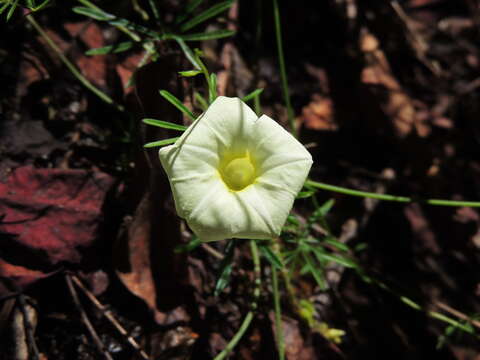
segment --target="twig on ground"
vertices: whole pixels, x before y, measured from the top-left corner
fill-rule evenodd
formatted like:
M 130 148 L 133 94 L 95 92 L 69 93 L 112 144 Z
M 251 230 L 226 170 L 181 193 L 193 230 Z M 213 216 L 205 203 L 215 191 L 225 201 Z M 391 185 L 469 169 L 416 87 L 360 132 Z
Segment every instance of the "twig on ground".
M 125 336 L 128 342 L 139 354 L 144 360 L 148 360 L 150 359 L 148 355 L 141 347 L 132 336 L 129 335 L 127 330 L 120 324 L 108 309 L 108 308 L 99 301 L 91 291 L 86 288 L 77 276 L 71 274 L 71 278 L 77 287 L 82 290 L 89 300 L 93 303 L 95 307 L 102 312 L 102 313 L 111 323 L 121 335 Z
M 21 293 L 17 296 L 19 308 L 23 316 L 23 325 L 25 329 L 27 340 L 28 351 L 30 355 L 32 360 L 37 360 L 41 357 L 37 346 L 35 341 L 34 332 L 34 328 L 31 321 L 32 313 L 27 310 L 27 304 L 25 299 L 25 295 Z M 35 311 L 34 308 L 30 310 Z
M 220 260 L 222 260 L 224 259 L 224 255 L 219 252 L 215 249 L 209 245 L 205 243 L 202 243 L 201 246 L 203 249 L 211 255 Z
M 443 310 L 460 319 L 464 320 L 474 326 L 480 329 L 480 321 L 472 319 L 472 318 L 461 312 L 455 309 L 444 303 L 440 302 L 435 302 L 434 305 L 435 305 Z
M 75 289 L 72 282 L 72 276 L 68 274 L 65 274 L 65 277 L 70 293 L 75 304 L 80 313 L 82 321 L 83 321 L 93 340 L 99 351 L 103 354 L 105 358 L 109 360 L 113 360 L 113 358 L 110 354 L 105 348 L 103 343 L 99 337 L 95 329 L 89 319 L 79 299 L 78 294 Z

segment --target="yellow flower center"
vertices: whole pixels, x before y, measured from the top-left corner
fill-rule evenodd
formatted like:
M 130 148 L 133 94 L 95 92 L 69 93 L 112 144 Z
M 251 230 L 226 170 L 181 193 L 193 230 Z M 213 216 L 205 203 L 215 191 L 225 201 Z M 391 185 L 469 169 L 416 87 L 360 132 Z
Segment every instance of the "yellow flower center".
M 248 154 L 245 157 L 235 158 L 227 163 L 220 172 L 223 180 L 228 187 L 232 190 L 237 191 L 241 190 L 254 182 L 256 175 L 255 168 Z

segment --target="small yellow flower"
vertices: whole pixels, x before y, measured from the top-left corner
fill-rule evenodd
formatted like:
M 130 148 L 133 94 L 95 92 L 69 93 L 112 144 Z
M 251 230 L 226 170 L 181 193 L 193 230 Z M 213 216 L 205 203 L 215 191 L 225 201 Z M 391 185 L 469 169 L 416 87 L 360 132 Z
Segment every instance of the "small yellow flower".
M 326 339 L 335 343 L 336 344 L 341 344 L 342 340 L 342 337 L 346 334 L 344 330 L 334 328 L 330 328 L 325 322 L 323 322 L 319 324 L 318 330 Z
M 218 97 L 210 106 L 185 132 L 173 145 L 160 149 L 159 156 L 170 182 L 178 215 L 186 220 L 189 226 L 202 241 L 211 241 L 232 238 L 267 239 L 278 236 L 296 197 L 304 182 L 312 164 L 311 155 L 293 136 L 265 114 L 258 118 L 254 112 L 238 98 Z

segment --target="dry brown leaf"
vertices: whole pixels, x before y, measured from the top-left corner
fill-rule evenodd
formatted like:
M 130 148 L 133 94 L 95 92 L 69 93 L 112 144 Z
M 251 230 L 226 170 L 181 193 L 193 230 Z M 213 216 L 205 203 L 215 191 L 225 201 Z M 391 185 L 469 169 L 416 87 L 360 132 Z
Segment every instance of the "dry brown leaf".
M 396 133 L 400 138 L 404 138 L 415 131 L 420 137 L 426 137 L 430 132 L 430 127 L 417 114 L 413 100 L 404 90 L 393 74 L 387 58 L 381 49 L 377 38 L 367 30 L 365 28 L 360 38 L 360 47 L 365 55 L 366 67 L 362 70 L 361 77 L 361 81 L 368 86 L 377 97 L 384 112 L 391 120 Z
M 302 109 L 302 114 L 298 120 L 300 123 L 304 123 L 306 128 L 314 130 L 320 130 L 335 131 L 339 128 L 335 121 L 333 103 L 331 98 L 323 96 L 318 94 L 314 94 L 310 103 Z

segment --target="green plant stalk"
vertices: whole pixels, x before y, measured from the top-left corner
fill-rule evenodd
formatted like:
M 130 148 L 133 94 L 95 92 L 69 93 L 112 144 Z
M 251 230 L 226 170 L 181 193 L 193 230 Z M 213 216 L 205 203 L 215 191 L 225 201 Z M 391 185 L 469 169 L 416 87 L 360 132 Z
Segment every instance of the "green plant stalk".
M 408 203 L 412 203 L 416 202 L 439 206 L 473 207 L 480 207 L 480 202 L 447 200 L 441 199 L 416 199 L 409 197 L 397 196 L 386 194 L 380 194 L 356 190 L 351 189 L 319 182 L 307 179 L 304 185 L 328 191 L 340 193 L 353 196 L 389 201 Z
M 260 100 L 260 96 L 258 93 L 254 98 L 254 109 L 257 116 L 261 116 L 262 114 L 262 108 Z
M 278 281 L 278 276 L 276 268 L 273 266 L 271 267 L 272 275 L 273 297 L 274 301 L 275 319 L 276 336 L 277 344 L 278 351 L 280 360 L 285 360 L 285 344 L 283 335 L 283 331 L 281 311 L 280 297 Z
M 255 287 L 253 293 L 253 299 L 251 305 L 251 309 L 247 314 L 244 319 L 240 327 L 236 333 L 232 338 L 227 345 L 213 360 L 221 360 L 225 359 L 228 355 L 235 347 L 244 335 L 248 329 L 253 319 L 254 313 L 257 308 L 258 304 L 258 299 L 260 294 L 261 284 L 261 276 L 260 259 L 257 244 L 255 240 L 250 240 L 250 247 L 253 261 L 254 265 L 255 283 Z
M 228 355 L 238 343 L 245 333 L 249 327 L 253 319 L 253 311 L 249 311 L 243 321 L 241 325 L 241 326 L 237 332 L 227 345 L 224 350 L 217 355 L 214 359 L 215 360 L 221 360 L 225 359 Z
M 252 256 L 254 266 L 255 284 L 254 282 L 255 287 L 253 293 L 253 298 L 251 306 L 254 311 L 257 307 L 257 302 L 260 295 L 261 285 L 261 271 L 260 258 L 257 244 L 256 240 L 250 240 L 250 248 Z
M 409 307 L 417 311 L 425 313 L 428 316 L 448 324 L 456 327 L 470 334 L 475 334 L 475 331 L 471 328 L 460 322 L 447 316 L 437 312 L 425 310 L 422 306 L 411 299 L 405 296 L 399 294 L 394 290 L 384 283 L 374 278 L 371 278 L 374 284 L 395 296 L 403 303 Z
M 296 137 L 298 136 L 295 122 L 293 110 L 290 99 L 288 82 L 286 73 L 286 69 L 284 55 L 282 42 L 281 29 L 280 15 L 278 5 L 278 0 L 273 0 L 273 9 L 275 24 L 275 32 L 277 45 L 280 70 L 284 99 L 287 109 L 287 114 L 292 134 Z
M 89 80 L 84 77 L 72 62 L 65 56 L 61 50 L 36 21 L 30 13 L 26 18 L 47 43 L 73 75 L 88 89 L 105 102 L 114 106 L 118 111 L 124 111 L 124 107 L 116 102 L 106 94 L 99 89 L 94 86 Z
M 212 80 L 209 73 L 207 68 L 203 62 L 200 57 L 200 53 L 196 50 L 194 51 L 195 55 L 195 61 L 197 62 L 200 67 L 200 69 L 204 75 L 208 88 L 209 96 L 208 96 L 210 105 L 215 99 L 216 97 L 216 83 L 212 85 Z

